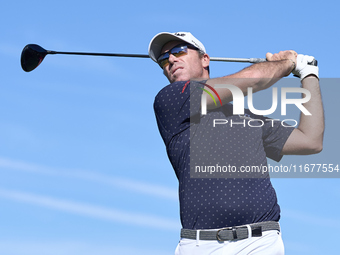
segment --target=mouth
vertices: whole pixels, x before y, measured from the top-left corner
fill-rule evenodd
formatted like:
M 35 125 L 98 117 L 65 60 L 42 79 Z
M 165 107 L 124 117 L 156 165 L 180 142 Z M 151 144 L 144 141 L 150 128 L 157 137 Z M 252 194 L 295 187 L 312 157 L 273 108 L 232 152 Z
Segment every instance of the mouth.
M 178 66 L 180 67 L 175 67 L 171 72 L 172 76 L 173 75 L 179 70 L 184 68 L 182 67 Z

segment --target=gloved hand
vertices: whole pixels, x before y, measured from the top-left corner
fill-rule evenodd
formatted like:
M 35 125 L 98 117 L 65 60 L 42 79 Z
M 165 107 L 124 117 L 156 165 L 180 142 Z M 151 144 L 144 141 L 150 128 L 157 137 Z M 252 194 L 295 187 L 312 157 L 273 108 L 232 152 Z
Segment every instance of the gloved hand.
M 312 65 L 307 63 L 311 63 L 311 62 L 316 59 L 312 56 L 298 54 L 296 62 L 296 66 L 295 68 L 292 72 L 295 76 L 300 77 L 301 80 L 305 78 L 308 75 L 313 74 L 318 77 L 319 70 L 318 66 Z

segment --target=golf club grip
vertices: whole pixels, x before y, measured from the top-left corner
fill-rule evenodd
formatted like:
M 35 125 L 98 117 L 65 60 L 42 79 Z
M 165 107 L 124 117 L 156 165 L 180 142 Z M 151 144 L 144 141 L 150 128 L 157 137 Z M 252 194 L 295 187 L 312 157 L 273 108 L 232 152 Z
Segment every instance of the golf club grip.
M 318 66 L 318 62 L 315 58 L 312 62 L 308 62 L 308 65 L 311 65 Z

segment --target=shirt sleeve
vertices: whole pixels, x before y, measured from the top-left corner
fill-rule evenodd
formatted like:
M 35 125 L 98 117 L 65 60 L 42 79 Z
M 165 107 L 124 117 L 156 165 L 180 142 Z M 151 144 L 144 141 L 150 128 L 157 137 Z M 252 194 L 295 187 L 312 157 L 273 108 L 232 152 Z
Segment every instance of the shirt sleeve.
M 179 81 L 171 84 L 162 89 L 155 98 L 154 105 L 154 110 L 159 130 L 166 145 L 173 136 L 190 127 L 190 118 L 200 113 L 201 106 L 200 106 L 202 91 L 204 84 L 199 82 L 191 81 Z

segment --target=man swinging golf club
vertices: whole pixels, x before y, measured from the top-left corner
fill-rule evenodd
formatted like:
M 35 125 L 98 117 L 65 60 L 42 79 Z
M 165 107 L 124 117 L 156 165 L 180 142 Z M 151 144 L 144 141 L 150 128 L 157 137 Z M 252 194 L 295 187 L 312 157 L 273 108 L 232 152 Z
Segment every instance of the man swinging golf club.
M 171 84 L 163 88 L 155 97 L 154 108 L 159 130 L 166 146 L 168 156 L 179 182 L 180 217 L 182 225 L 181 238 L 174 254 L 285 254 L 279 225 L 280 211 L 275 191 L 269 178 L 258 178 L 230 176 L 226 178 L 192 178 L 190 172 L 194 164 L 201 166 L 214 163 L 231 165 L 239 168 L 246 165 L 255 166 L 267 166 L 267 157 L 277 161 L 287 154 L 309 154 L 318 153 L 322 150 L 324 126 L 323 110 L 318 77 L 318 67 L 308 64 L 315 59 L 310 56 L 298 54 L 294 51 L 283 51 L 276 54 L 266 53 L 267 61 L 252 65 L 234 74 L 210 80 L 209 71 L 209 57 L 202 43 L 189 32 L 169 33 L 165 32 L 156 35 L 151 41 L 149 47 L 149 56 L 162 68 L 165 75 Z M 211 123 L 212 119 L 226 119 L 230 122 L 241 123 L 244 118 L 266 120 L 263 116 L 256 115 L 247 110 L 245 116 L 233 115 L 233 107 L 229 102 L 233 101 L 230 89 L 220 88 L 216 84 L 232 84 L 246 94 L 249 87 L 255 92 L 268 88 L 281 78 L 289 75 L 292 72 L 301 79 L 302 88 L 307 89 L 312 97 L 303 105 L 312 115 L 301 114 L 298 128 L 282 126 L 281 122 L 265 121 L 261 127 L 253 128 L 248 126 L 236 125 L 216 129 Z M 220 96 L 222 106 L 215 103 L 212 97 L 207 97 L 207 115 L 201 115 L 201 99 L 203 91 L 211 90 Z

